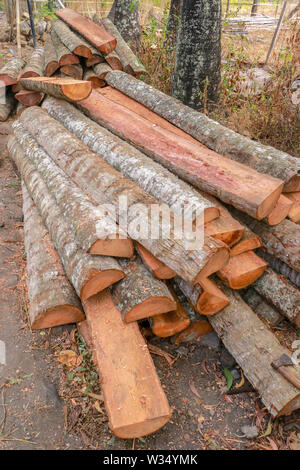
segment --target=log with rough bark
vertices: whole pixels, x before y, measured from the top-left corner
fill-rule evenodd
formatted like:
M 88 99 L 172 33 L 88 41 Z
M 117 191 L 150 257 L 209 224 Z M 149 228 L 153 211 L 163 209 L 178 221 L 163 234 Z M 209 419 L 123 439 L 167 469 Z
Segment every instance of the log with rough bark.
M 246 288 L 262 276 L 268 265 L 267 262 L 258 256 L 252 251 L 248 251 L 230 258 L 229 262 L 223 269 L 218 272 L 218 275 L 222 281 L 232 289 L 237 290 Z
M 173 311 L 176 307 L 176 303 L 166 285 L 162 282 L 152 276 L 142 263 L 139 258 L 130 261 L 120 260 L 120 264 L 126 276 L 124 279 L 115 285 L 112 291 L 113 298 L 118 308 L 121 312 L 123 321 L 126 323 L 143 319 L 167 312 Z
M 47 186 L 50 193 L 55 200 L 61 211 L 64 218 L 72 228 L 75 239 L 84 252 L 101 255 L 121 257 L 129 257 L 133 256 L 134 250 L 132 241 L 127 238 L 126 233 L 119 228 L 113 220 L 91 201 L 89 197 L 78 188 L 53 161 L 49 155 L 42 149 L 28 131 L 16 120 L 13 125 L 14 133 L 18 141 L 22 146 L 27 157 L 36 168 L 42 177 Z
M 167 266 L 150 253 L 147 249 L 140 244 L 141 243 L 136 242 L 135 245 L 138 252 L 144 263 L 147 267 L 157 279 L 165 280 L 174 278 L 177 273 Z
M 67 24 L 60 20 L 56 20 L 52 25 L 52 30 L 56 33 L 60 40 L 73 54 L 86 58 L 92 57 L 91 47 L 87 41 L 80 37 L 71 30 Z
M 84 314 L 79 300 L 74 289 L 71 285 L 66 277 L 62 264 L 50 238 L 49 234 L 43 223 L 38 211 L 29 194 L 24 183 L 22 183 L 24 223 L 24 240 L 27 262 L 27 282 L 29 302 L 29 316 L 32 329 L 40 329 L 77 322 L 84 320 Z
M 200 222 L 209 222 L 219 217 L 220 211 L 215 202 L 212 202 L 157 163 L 117 137 L 85 116 L 70 104 L 48 97 L 43 106 L 50 114 L 79 138 L 94 151 L 125 176 L 139 184 L 142 188 L 160 201 L 166 204 L 177 214 L 193 221 L 195 213 Z
M 240 366 L 248 380 L 257 391 L 262 401 L 273 417 L 290 414 L 300 406 L 300 392 L 282 376 L 279 372 L 274 370 L 270 363 L 279 358 L 284 353 L 290 354 L 288 350 L 280 344 L 277 338 L 263 322 L 258 317 L 242 299 L 239 294 L 225 287 L 225 293 L 228 297 L 230 301 L 229 305 L 216 315 L 209 317 L 209 321 L 218 335 L 222 340 L 225 346 Z M 293 373 L 300 377 L 300 366 L 296 366 L 293 370 Z
M 115 38 L 110 34 L 102 27 L 95 23 L 90 19 L 81 15 L 75 11 L 68 8 L 61 9 L 63 10 L 56 11 L 56 15 L 69 26 L 76 31 L 82 36 L 89 42 L 102 52 L 107 54 L 111 52 L 115 49 L 117 42 Z
M 51 39 L 56 52 L 57 59 L 60 67 L 61 66 L 68 65 L 79 64 L 79 59 L 76 55 L 72 54 L 70 50 L 63 44 L 55 32 L 52 29 L 51 34 Z
M 22 71 L 20 78 L 37 77 L 39 77 L 44 76 L 45 64 L 45 51 L 44 47 L 37 47 L 32 53 L 26 65 Z
M 90 81 L 75 80 L 70 78 L 48 77 L 32 77 L 30 78 L 24 78 L 20 79 L 21 84 L 25 89 L 29 90 L 43 93 L 48 94 L 55 97 L 65 99 L 73 101 L 78 101 L 83 100 L 91 94 L 92 87 Z
M 292 222 L 296 223 L 300 222 L 300 191 L 296 192 L 294 192 L 286 193 L 285 196 L 291 200 L 292 204 L 292 205 L 289 211 L 288 216 Z
M 55 48 L 53 44 L 52 40 L 48 40 L 45 45 L 45 75 L 47 76 L 51 76 L 59 69 L 59 65 Z
M 256 221 L 247 215 L 235 210 L 231 210 L 232 214 L 239 220 L 246 225 L 261 238 L 263 248 L 271 255 L 279 259 L 296 271 L 300 273 L 300 226 L 286 219 L 276 226 L 268 226 L 265 222 Z
M 240 293 L 244 301 L 248 304 L 250 308 L 262 318 L 267 320 L 271 325 L 276 325 L 283 319 L 282 315 L 269 304 L 251 287 L 244 292 L 243 291 Z
M 204 115 L 184 105 L 179 101 L 121 71 L 114 71 L 107 75 L 107 81 L 109 85 L 116 88 L 169 121 L 201 142 L 209 148 L 254 169 L 260 173 L 264 173 L 284 181 L 285 185 L 284 191 L 300 191 L 300 160 L 272 147 L 263 145 L 237 133 L 216 122 Z
M 120 137 L 128 141 L 184 180 L 202 190 L 209 193 L 247 213 L 256 219 L 262 219 L 268 215 L 275 206 L 282 190 L 283 184 L 281 180 L 258 173 L 254 170 L 201 146 L 194 145 L 189 141 L 151 123 L 140 116 L 112 101 L 97 92 L 93 91 L 87 99 L 81 101 L 78 105 L 84 113 Z
M 193 342 L 198 341 L 202 338 L 201 337 L 213 331 L 213 330 L 209 322 L 204 320 L 199 320 L 201 321 L 193 321 L 190 326 L 186 329 L 178 336 L 177 337 L 174 342 L 175 344 L 179 344 L 185 342 L 189 342 L 189 343 Z
M 210 237 L 205 237 L 204 244 L 201 249 L 187 250 L 191 246 L 186 244 L 187 232 L 180 241 L 174 231 L 174 226 L 181 224 L 182 220 L 161 203 L 158 207 L 168 213 L 168 220 L 164 217 L 158 217 L 155 229 L 164 234 L 163 238 L 151 236 L 152 232 L 149 217 L 149 210 L 158 205 L 158 201 L 148 194 L 134 182 L 127 179 L 109 165 L 98 155 L 91 151 L 79 140 L 71 134 L 61 125 L 40 108 L 30 108 L 30 116 L 27 110 L 22 113 L 20 120 L 24 126 L 60 167 L 81 189 L 89 194 L 96 202 L 101 201 L 105 198 L 115 212 L 116 219 L 121 226 L 125 224 L 129 236 L 143 245 L 155 256 L 188 281 L 194 283 L 203 277 L 206 277 L 222 268 L 228 262 L 229 250 L 223 243 Z M 143 225 L 142 234 L 138 228 L 141 221 L 141 212 L 136 208 L 137 203 L 142 206 L 143 218 Z M 126 208 L 121 205 L 126 202 Z
M 149 434 L 159 429 L 169 421 L 171 413 L 165 394 L 162 388 L 145 341 L 136 322 L 125 324 L 122 320 L 121 312 L 115 307 L 108 289 L 84 302 L 84 307 L 94 347 L 94 354 L 99 370 L 104 397 L 104 401 L 109 420 L 109 424 L 113 434 L 121 438 L 138 438 Z
M 101 88 L 106 86 L 106 82 L 94 73 L 93 69 L 89 69 L 85 71 L 83 78 L 84 80 L 89 81 L 91 82 L 93 90 L 94 89 Z
M 87 79 L 83 78 L 83 69 L 81 65 L 79 64 L 74 64 L 72 65 L 66 65 L 60 68 L 61 73 L 62 73 L 67 76 L 71 77 L 74 79 L 78 80 L 82 80 L 82 79 L 86 80 Z
M 40 104 L 44 97 L 43 93 L 26 90 L 23 89 L 21 90 L 15 94 L 15 98 L 22 104 L 27 107 L 36 106 Z
M 139 0 L 117 0 L 115 6 L 114 19 L 114 23 L 125 41 L 138 52 L 140 43 L 140 35 L 139 12 Z
M 15 108 L 16 101 L 15 101 L 13 93 L 12 94 L 10 90 L 4 89 L 5 95 L 5 103 L 1 103 L 0 106 L 0 122 L 2 122 L 6 121 Z
M 97 257 L 84 253 L 78 246 L 73 235 L 72 231 L 68 225 L 64 220 L 58 206 L 53 198 L 49 193 L 46 185 L 40 175 L 25 154 L 23 149 L 18 143 L 14 136 L 9 139 L 8 146 L 8 150 L 11 157 L 14 161 L 25 183 L 29 193 L 36 205 L 43 221 L 48 230 L 54 245 L 62 261 L 67 277 L 73 285 L 78 296 L 82 299 L 86 299 L 123 278 L 124 274 L 116 260 L 108 257 L 98 256 Z
M 185 296 L 188 300 L 190 304 L 195 310 L 203 315 L 208 315 L 206 316 L 214 315 L 228 305 L 229 301 L 222 291 L 222 290 L 218 288 L 214 281 L 207 278 L 202 280 L 200 285 L 192 286 L 181 278 L 176 277 L 174 281 L 176 285 Z
M 292 203 L 289 199 L 282 194 L 281 194 L 274 209 L 272 210 L 266 219 L 267 223 L 272 226 L 280 224 L 288 215 L 293 204 Z
M 135 55 L 131 49 L 123 38 L 115 25 L 111 22 L 109 18 L 105 18 L 100 21 L 95 15 L 93 19 L 96 22 L 103 25 L 105 29 L 117 39 L 116 52 L 120 58 L 122 65 L 124 71 L 128 74 L 134 75 L 138 77 L 138 78 L 143 75 L 147 75 L 147 71 L 140 61 Z
M 300 326 L 300 291 L 280 275 L 276 273 L 270 268 L 268 268 L 262 277 L 255 282 L 252 287 L 282 314 L 298 327 Z
M 100 63 L 93 66 L 93 69 L 96 75 L 100 78 L 106 81 L 106 75 L 112 70 L 110 66 L 106 63 Z
M 241 254 L 245 252 L 254 250 L 257 248 L 261 247 L 262 243 L 260 237 L 253 232 L 246 226 L 244 226 L 244 232 L 242 237 L 239 242 L 232 247 L 230 253 L 231 257 L 234 256 Z
M 6 86 L 13 85 L 17 83 L 19 74 L 22 69 L 25 65 L 25 61 L 19 58 L 14 58 L 10 60 L 0 69 L 0 78 L 1 86 L 5 85 Z
M 176 303 L 176 309 L 172 311 L 165 313 L 153 316 L 151 319 L 151 327 L 154 334 L 159 337 L 169 337 L 179 333 L 187 328 L 190 324 L 190 320 L 183 305 L 181 303 L 172 286 L 168 283 L 168 288 L 172 295 Z
M 266 260 L 272 269 L 279 273 L 283 275 L 293 284 L 299 288 L 300 288 L 300 273 L 294 270 L 284 262 L 277 258 L 272 256 L 262 249 L 261 248 L 258 252 L 259 256 L 260 256 Z

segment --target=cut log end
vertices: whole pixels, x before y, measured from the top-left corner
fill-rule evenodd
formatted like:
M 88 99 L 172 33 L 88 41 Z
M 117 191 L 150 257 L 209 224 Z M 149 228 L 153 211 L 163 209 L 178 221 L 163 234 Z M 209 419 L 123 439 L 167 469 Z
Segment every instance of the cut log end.
M 211 256 L 209 260 L 193 281 L 193 285 L 197 283 L 200 283 L 211 275 L 222 269 L 229 262 L 230 256 L 228 248 L 224 246 L 224 247 L 219 248 L 213 256 Z
M 268 265 L 267 263 L 253 252 L 251 251 L 232 257 L 227 265 L 217 273 L 221 280 L 232 289 L 236 290 L 246 288 L 260 278 L 266 269 Z
M 201 282 L 201 286 L 203 289 L 203 293 L 199 297 L 196 306 L 197 311 L 203 315 L 213 315 L 219 312 L 229 304 L 229 300 L 225 294 L 217 286 L 214 282 L 209 279 L 206 279 Z
M 37 330 L 46 328 L 50 328 L 56 326 L 75 323 L 83 321 L 85 317 L 82 311 L 78 308 L 74 306 L 70 305 L 60 305 L 47 310 L 36 317 L 32 325 L 31 326 L 33 330 Z
M 145 300 L 144 302 L 140 303 L 133 308 L 125 315 L 123 315 L 123 322 L 127 323 L 150 317 L 175 310 L 176 306 L 176 302 L 166 297 L 152 297 Z
M 62 56 L 59 61 L 59 66 L 72 65 L 79 64 L 80 62 L 78 57 L 72 54 L 67 54 L 63 56 Z
M 283 183 L 277 187 L 268 197 L 266 197 L 262 204 L 258 207 L 257 212 L 257 220 L 261 220 L 268 216 L 272 211 L 275 207 L 282 192 L 283 188 Z
M 20 90 L 19 92 L 15 94 L 15 98 L 22 104 L 27 107 L 36 106 L 40 104 L 43 98 L 43 94 L 38 92 L 35 92 L 27 90 Z
M 133 243 L 130 239 L 102 240 L 99 239 L 92 245 L 88 252 L 91 254 L 118 257 L 131 258 L 134 254 L 134 248 Z
M 164 338 L 172 336 L 181 332 L 187 328 L 190 324 L 190 320 L 187 315 L 180 315 L 177 310 L 159 315 L 154 316 L 152 319 L 153 324 L 152 329 L 153 332 L 156 336 Z
M 92 53 L 90 49 L 86 46 L 85 45 L 81 45 L 77 47 L 72 51 L 77 55 L 86 58 L 88 58 L 87 59 L 92 57 Z
M 139 253 L 144 263 L 150 270 L 157 279 L 164 280 L 168 280 L 173 278 L 177 275 L 173 270 L 160 261 L 145 248 L 136 241 L 136 246 Z
M 53 61 L 49 63 L 48 63 L 45 69 L 45 74 L 48 78 L 49 77 L 55 74 L 55 72 L 59 69 L 59 65 L 57 61 Z
M 286 183 L 283 190 L 285 193 L 296 192 L 300 191 L 300 176 L 298 175 L 296 175 L 290 179 L 289 182 Z
M 123 272 L 119 270 L 107 270 L 102 272 L 98 272 L 93 275 L 84 285 L 81 290 L 80 297 L 83 300 L 89 299 L 89 298 L 102 291 L 108 287 L 124 278 L 125 276 Z
M 288 215 L 291 208 L 293 204 L 293 202 L 288 199 L 288 198 L 281 194 L 274 209 L 271 211 L 267 219 L 268 224 L 272 226 L 277 225 L 283 221 Z
M 220 210 L 216 207 L 210 207 L 205 209 L 204 210 L 204 222 L 205 224 L 210 222 L 216 219 L 220 216 Z
M 93 89 L 102 88 L 106 86 L 106 81 L 96 76 L 94 76 L 87 79 L 91 84 Z
M 28 78 L 35 77 L 39 77 L 41 76 L 37 73 L 33 71 L 28 71 L 26 72 L 19 77 L 22 78 Z

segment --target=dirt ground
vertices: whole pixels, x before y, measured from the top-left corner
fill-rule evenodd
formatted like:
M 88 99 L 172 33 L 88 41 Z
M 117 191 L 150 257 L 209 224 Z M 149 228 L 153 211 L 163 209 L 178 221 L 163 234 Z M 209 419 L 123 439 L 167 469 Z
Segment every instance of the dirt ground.
M 11 121 L 0 125 L 0 339 L 6 346 L 6 364 L 0 364 L 0 449 L 133 449 L 214 449 L 300 449 L 300 412 L 273 422 L 269 416 L 256 394 L 246 381 L 239 390 L 245 393 L 226 394 L 226 380 L 224 376 L 224 366 L 231 371 L 235 385 L 243 383 L 244 379 L 241 370 L 213 332 L 205 336 L 199 342 L 177 344 L 171 339 L 149 338 L 150 342 L 176 359 L 171 365 L 164 356 L 152 355 L 172 410 L 172 418 L 165 427 L 153 435 L 135 440 L 123 440 L 113 437 L 109 429 L 98 378 L 85 344 L 79 336 L 75 324 L 32 333 L 27 319 L 26 266 L 23 239 L 22 197 L 19 176 L 7 153 L 6 145 L 11 129 Z M 60 362 L 61 351 L 72 350 L 80 360 L 79 366 L 68 368 Z M 16 45 L 2 43 L 0 47 L 0 65 L 16 53 Z M 27 47 L 25 53 L 31 50 Z

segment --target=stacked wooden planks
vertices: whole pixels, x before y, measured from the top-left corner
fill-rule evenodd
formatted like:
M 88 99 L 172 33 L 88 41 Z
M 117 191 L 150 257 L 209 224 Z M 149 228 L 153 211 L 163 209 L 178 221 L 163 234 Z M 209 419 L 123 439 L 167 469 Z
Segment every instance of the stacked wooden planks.
M 43 52 L 36 53 L 14 84 L 18 94 L 44 98 L 42 107 L 24 108 L 13 126 L 14 134 L 7 145 L 23 181 L 25 229 L 32 328 L 40 328 L 82 320 L 84 310 L 100 375 L 111 429 L 119 437 L 126 438 L 146 435 L 160 428 L 170 419 L 170 409 L 144 340 L 138 328 L 138 321 L 148 319 L 155 335 L 166 338 L 186 330 L 186 338 L 210 332 L 212 326 L 240 365 L 272 415 L 288 414 L 299 407 L 300 392 L 270 365 L 285 350 L 267 325 L 284 317 L 299 327 L 300 321 L 300 227 L 297 223 L 300 188 L 300 164 L 293 157 L 240 136 L 135 78 L 144 74 L 145 70 L 108 19 L 92 21 L 69 9 L 56 12 L 59 19 L 54 23 L 50 41 Z M 152 237 L 150 215 L 157 214 L 154 222 L 160 237 Z M 198 245 L 189 245 L 190 234 L 197 235 Z M 206 315 L 207 321 L 196 319 L 197 314 Z M 277 273 L 288 273 L 289 282 Z M 188 230 L 177 237 L 179 227 Z M 169 226 L 165 221 L 163 213 L 169 214 Z M 53 286 L 49 289 L 46 280 L 48 276 Z M 255 312 L 269 322 L 265 325 Z M 40 254 L 47 245 L 47 256 Z M 44 60 L 42 69 L 35 63 Z M 126 209 L 119 203 L 126 200 Z M 294 371 L 299 377 L 298 367 Z

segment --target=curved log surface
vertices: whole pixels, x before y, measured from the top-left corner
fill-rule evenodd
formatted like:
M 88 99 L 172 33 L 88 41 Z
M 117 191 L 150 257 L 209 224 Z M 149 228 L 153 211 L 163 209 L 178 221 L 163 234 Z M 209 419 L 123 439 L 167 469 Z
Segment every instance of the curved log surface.
M 5 86 L 13 85 L 17 83 L 20 71 L 22 70 L 25 65 L 25 61 L 19 58 L 14 58 L 10 60 L 0 69 L 0 81 L 4 83 Z
M 56 97 L 73 101 L 79 101 L 89 96 L 92 90 L 91 83 L 87 81 L 75 80 L 70 78 L 50 77 L 32 77 L 30 78 L 24 78 L 20 79 L 21 85 L 27 90 L 39 92 L 51 95 Z
M 21 78 L 35 77 L 39 77 L 44 76 L 45 64 L 45 51 L 44 47 L 37 47 L 32 53 L 25 67 L 22 71 L 20 77 Z
M 229 262 L 223 269 L 218 272 L 218 275 L 222 281 L 232 289 L 237 290 L 246 288 L 262 276 L 266 269 L 268 265 L 266 261 L 261 258 L 251 251 L 248 251 L 230 258 Z

